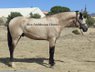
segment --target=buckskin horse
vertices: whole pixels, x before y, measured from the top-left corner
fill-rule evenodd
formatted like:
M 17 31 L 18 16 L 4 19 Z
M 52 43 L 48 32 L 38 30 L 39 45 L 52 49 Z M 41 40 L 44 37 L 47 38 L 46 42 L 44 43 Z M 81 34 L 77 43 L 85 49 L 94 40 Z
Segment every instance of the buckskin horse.
M 86 23 L 86 20 L 81 12 L 77 12 L 78 11 L 74 12 L 67 12 L 59 13 L 54 15 L 43 17 L 45 18 L 37 19 L 32 18 L 20 17 L 16 17 L 12 19 L 9 23 L 7 28 L 8 32 L 7 35 L 8 41 L 8 45 L 10 53 L 10 64 L 13 68 L 15 64 L 14 63 L 14 58 L 13 56 L 14 50 L 21 37 L 24 36 L 28 37 L 35 40 L 47 40 L 49 43 L 49 62 L 50 66 L 54 66 L 55 62 L 54 63 L 54 58 L 55 46 L 56 42 L 59 37 L 62 30 L 66 27 L 71 26 L 69 25 L 74 25 L 74 26 L 79 28 L 83 30 L 83 32 L 86 32 L 88 29 L 88 27 Z

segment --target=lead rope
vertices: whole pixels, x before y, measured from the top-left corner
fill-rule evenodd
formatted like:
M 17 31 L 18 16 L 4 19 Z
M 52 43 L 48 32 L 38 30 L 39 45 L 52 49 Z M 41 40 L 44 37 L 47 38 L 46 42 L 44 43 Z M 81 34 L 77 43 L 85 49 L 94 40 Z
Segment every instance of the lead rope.
M 84 35 L 83 31 L 80 29 L 81 34 Z

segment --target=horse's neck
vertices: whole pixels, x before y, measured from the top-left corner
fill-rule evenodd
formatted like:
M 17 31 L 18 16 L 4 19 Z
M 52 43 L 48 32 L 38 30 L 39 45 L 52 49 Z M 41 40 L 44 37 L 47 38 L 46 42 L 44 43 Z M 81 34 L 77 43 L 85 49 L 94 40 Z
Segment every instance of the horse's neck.
M 72 19 L 73 21 L 76 17 L 76 16 L 75 12 L 68 12 L 66 13 L 60 14 L 56 17 L 59 19 L 59 23 L 61 27 L 62 30 L 64 27 L 67 27 L 71 25 L 72 23 Z

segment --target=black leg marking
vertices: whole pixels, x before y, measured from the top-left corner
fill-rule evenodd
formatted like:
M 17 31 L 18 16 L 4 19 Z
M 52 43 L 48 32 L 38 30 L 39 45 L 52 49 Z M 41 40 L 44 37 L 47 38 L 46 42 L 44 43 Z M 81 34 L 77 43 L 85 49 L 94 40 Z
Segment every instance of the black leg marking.
M 7 34 L 7 38 L 8 44 L 10 55 L 10 61 L 13 61 L 13 58 L 14 46 L 12 42 L 12 37 L 10 33 L 9 27 L 7 27 L 8 33 Z
M 54 66 L 55 62 L 54 61 L 54 56 L 55 46 L 51 47 L 49 49 L 49 64 L 52 66 Z
M 10 61 L 13 62 L 14 61 L 13 54 L 14 50 L 14 46 L 12 44 L 9 48 L 10 54 Z

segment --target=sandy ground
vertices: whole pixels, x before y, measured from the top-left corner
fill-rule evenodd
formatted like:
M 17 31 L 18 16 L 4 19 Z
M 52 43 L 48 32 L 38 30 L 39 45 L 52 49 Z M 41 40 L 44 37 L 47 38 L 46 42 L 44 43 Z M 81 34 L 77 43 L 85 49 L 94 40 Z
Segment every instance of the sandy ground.
M 56 44 L 55 59 L 56 64 L 53 68 L 49 68 L 48 59 L 48 42 L 46 41 L 31 40 L 31 39 L 24 37 L 21 39 L 16 48 L 15 51 L 14 55 L 15 59 L 16 68 L 12 68 L 8 66 L 9 56 L 9 50 L 8 50 L 6 34 L 7 32 L 5 27 L 0 27 L 0 70 L 31 70 L 35 72 L 95 72 L 95 28 L 89 28 L 89 31 L 83 35 L 76 35 L 72 33 L 72 30 L 76 29 L 74 28 L 68 28 L 64 29 L 62 33 L 60 38 L 59 39 Z

